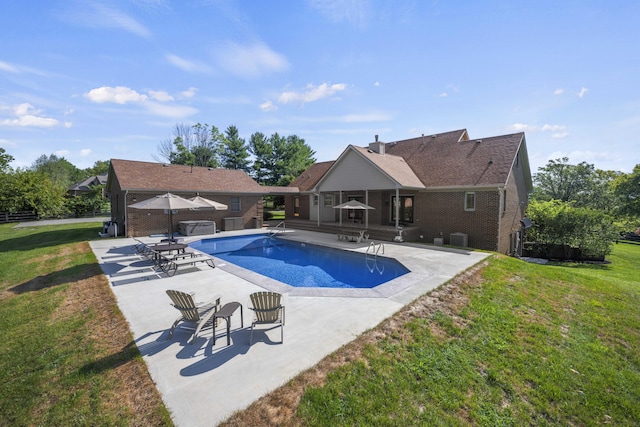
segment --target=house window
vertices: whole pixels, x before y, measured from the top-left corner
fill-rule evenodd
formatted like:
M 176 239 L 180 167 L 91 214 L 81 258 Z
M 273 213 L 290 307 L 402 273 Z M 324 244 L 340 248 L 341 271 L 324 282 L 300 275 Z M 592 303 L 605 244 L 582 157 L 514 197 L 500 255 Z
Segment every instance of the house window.
M 324 203 L 324 207 L 333 207 L 334 203 L 333 202 L 333 194 L 326 194 L 322 197 L 324 197 L 323 201 Z
M 241 201 L 240 197 L 236 196 L 232 196 L 231 199 L 231 212 L 240 212 L 241 210 Z
M 313 197 L 313 206 L 318 206 L 319 196 L 318 194 L 314 194 Z
M 405 223 L 413 223 L 414 219 L 414 196 L 399 196 L 399 221 Z M 396 221 L 396 210 L 397 200 L 394 195 L 392 198 L 392 211 L 391 215 L 392 221 Z
M 297 196 L 296 195 L 293 199 L 293 215 L 296 217 L 300 216 L 300 198 Z
M 464 207 L 465 211 L 475 211 L 476 196 L 476 192 L 466 192 L 465 195 L 465 203 Z

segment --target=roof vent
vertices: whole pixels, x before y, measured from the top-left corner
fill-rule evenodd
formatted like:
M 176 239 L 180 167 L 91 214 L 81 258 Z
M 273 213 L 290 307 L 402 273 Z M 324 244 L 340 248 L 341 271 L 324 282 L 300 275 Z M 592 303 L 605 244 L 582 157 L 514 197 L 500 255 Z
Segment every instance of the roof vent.
M 478 139 L 477 141 L 476 139 L 476 143 L 481 143 L 482 141 L 482 139 Z

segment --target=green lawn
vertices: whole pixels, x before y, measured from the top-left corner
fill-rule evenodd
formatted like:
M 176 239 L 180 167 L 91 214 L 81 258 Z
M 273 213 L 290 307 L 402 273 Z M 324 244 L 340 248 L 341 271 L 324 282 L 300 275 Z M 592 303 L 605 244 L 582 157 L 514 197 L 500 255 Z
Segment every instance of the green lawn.
M 453 313 L 437 312 L 428 318 L 414 318 L 395 334 L 366 347 L 364 356 L 332 373 L 324 386 L 307 389 L 296 415 L 304 424 L 312 426 L 341 425 L 381 426 L 416 425 L 581 425 L 640 425 L 640 245 L 618 244 L 606 265 L 583 264 L 539 265 L 496 255 L 482 272 L 482 285 L 465 287 L 464 294 L 469 301 Z
M 152 383 L 109 287 L 87 243 L 89 239 L 96 238 L 102 223 L 81 224 L 14 229 L 12 224 L 0 225 L 0 332 L 0 426 L 47 425 L 63 426 L 86 425 L 171 425 L 171 420 Z
M 392 333 L 383 334 L 365 348 L 364 354 L 331 373 L 323 386 L 307 388 L 293 422 L 311 426 L 342 425 L 380 426 L 417 425 L 640 425 L 640 245 L 617 244 L 606 265 L 584 264 L 536 265 L 496 254 L 482 270 L 481 282 L 460 286 L 458 302 L 428 316 L 414 317 Z M 15 229 L 10 225 L 0 225 L 0 414 L 0 425 L 171 425 L 171 420 L 151 381 L 106 281 L 86 241 L 96 238 L 102 223 Z

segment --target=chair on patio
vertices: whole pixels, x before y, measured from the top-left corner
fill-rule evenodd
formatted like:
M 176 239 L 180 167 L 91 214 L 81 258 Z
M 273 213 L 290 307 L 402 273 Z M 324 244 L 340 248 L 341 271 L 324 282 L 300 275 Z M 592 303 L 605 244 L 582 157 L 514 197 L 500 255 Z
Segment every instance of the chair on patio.
M 257 292 L 250 295 L 251 305 L 250 309 L 254 311 L 254 315 L 251 327 L 250 344 L 251 346 L 254 326 L 258 324 L 276 324 L 280 326 L 281 330 L 281 341 L 283 344 L 283 330 L 285 322 L 285 308 L 281 303 L 282 299 L 282 295 L 278 293 L 265 291 L 263 292 Z
M 215 296 L 210 302 L 199 304 L 195 304 L 192 294 L 175 290 L 167 290 L 166 292 L 172 301 L 172 305 L 182 314 L 173 324 L 169 333 L 169 339 L 171 338 L 176 327 L 182 322 L 187 325 L 179 325 L 185 329 L 194 330 L 193 334 L 191 338 L 191 343 L 194 342 L 199 332 L 205 328 L 212 327 L 214 319 L 213 315 L 220 307 L 220 296 Z

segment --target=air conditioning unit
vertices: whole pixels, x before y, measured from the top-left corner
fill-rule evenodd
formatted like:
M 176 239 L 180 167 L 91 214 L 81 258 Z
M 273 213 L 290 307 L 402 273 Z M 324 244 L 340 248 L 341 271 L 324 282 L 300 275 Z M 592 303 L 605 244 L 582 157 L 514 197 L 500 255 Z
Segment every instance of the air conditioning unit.
M 464 233 L 458 232 L 454 233 L 450 233 L 450 244 L 451 246 L 464 247 L 468 247 L 468 235 Z

